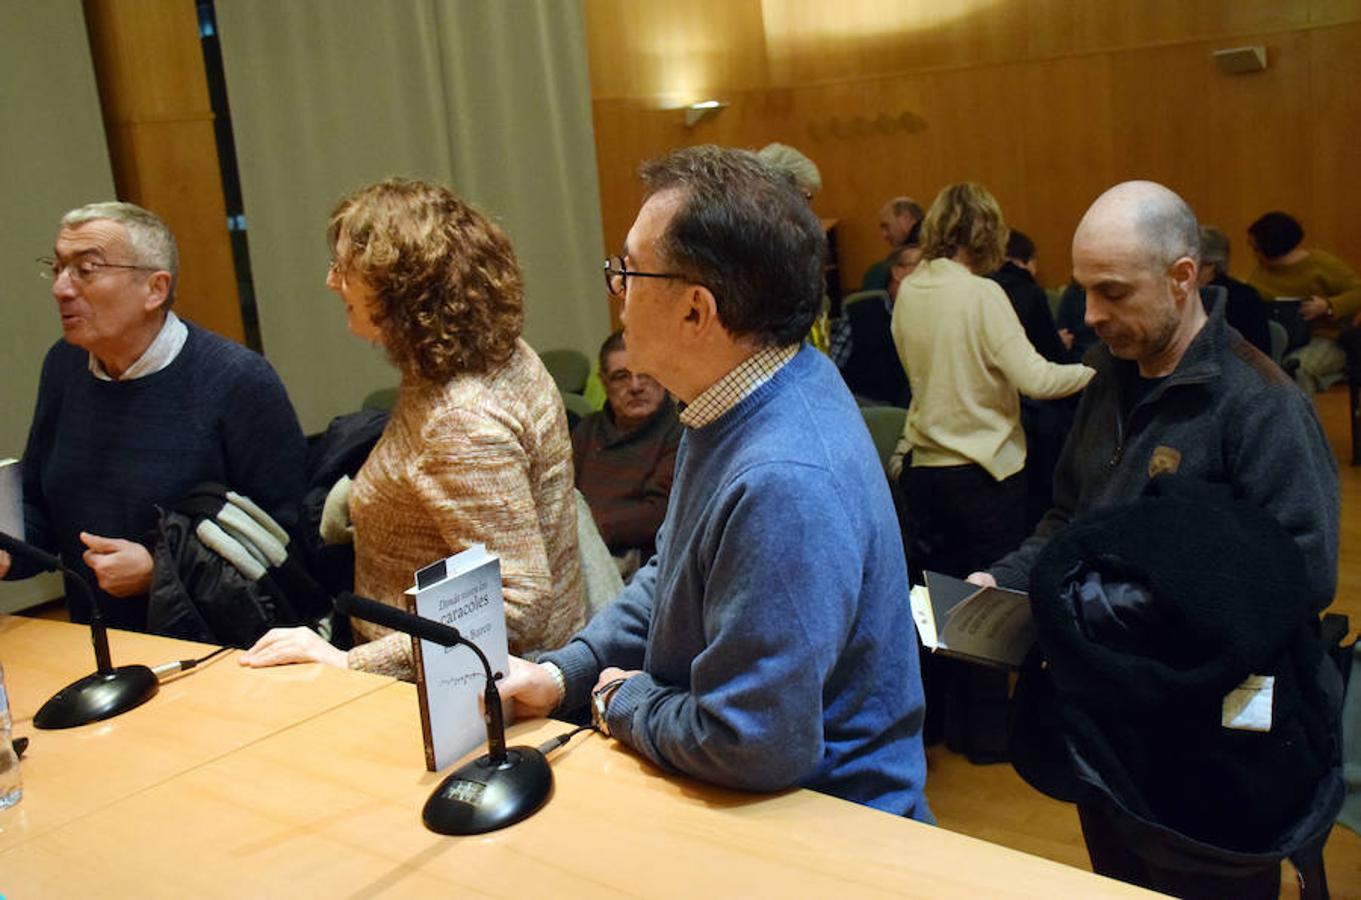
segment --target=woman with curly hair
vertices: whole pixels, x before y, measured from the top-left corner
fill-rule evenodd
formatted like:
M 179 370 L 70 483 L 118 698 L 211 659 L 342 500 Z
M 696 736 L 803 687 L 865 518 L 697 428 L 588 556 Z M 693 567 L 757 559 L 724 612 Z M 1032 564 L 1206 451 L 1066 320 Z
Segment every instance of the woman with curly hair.
M 354 480 L 348 506 L 355 536 L 355 592 L 399 607 L 417 569 L 478 542 L 500 557 L 510 651 L 518 656 L 558 647 L 584 623 L 584 602 L 577 539 L 570 441 L 560 395 L 538 357 L 520 337 L 523 321 L 522 280 L 510 242 L 500 228 L 444 187 L 395 178 L 367 186 L 344 198 L 332 213 L 327 233 L 333 257 L 325 283 L 344 300 L 350 332 L 383 346 L 402 375 L 397 399 L 384 433 Z M 306 629 L 273 629 L 241 658 L 249 666 L 314 661 L 412 679 L 411 638 L 355 619 L 356 646 L 345 654 Z
M 1033 348 L 1003 290 L 984 275 L 997 269 L 1003 260 L 1008 231 L 997 203 L 982 185 L 962 182 L 942 189 L 922 225 L 923 261 L 900 286 L 892 317 L 893 338 L 911 386 L 912 396 L 902 440 L 909 452 L 898 480 L 906 503 L 909 562 L 914 570 L 926 568 L 961 577 L 986 566 L 1016 547 L 1026 535 L 1025 439 L 1020 420 L 1019 392 L 1038 399 L 1065 397 L 1083 388 L 1093 372 L 1081 364 L 1061 365 L 1048 362 Z

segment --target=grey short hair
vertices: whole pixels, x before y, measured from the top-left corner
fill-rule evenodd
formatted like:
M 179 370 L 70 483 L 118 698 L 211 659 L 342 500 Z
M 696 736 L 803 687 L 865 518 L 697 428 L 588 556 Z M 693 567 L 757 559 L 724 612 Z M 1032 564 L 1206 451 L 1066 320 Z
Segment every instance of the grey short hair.
M 1136 214 L 1136 227 L 1152 266 L 1161 272 L 1183 256 L 1200 263 L 1200 228 L 1194 213 L 1182 197 L 1165 188 L 1140 199 Z
M 890 201 L 890 206 L 892 214 L 899 217 L 906 215 L 911 215 L 916 222 L 922 221 L 924 217 L 924 212 L 921 206 L 914 200 L 908 197 L 899 197 Z
M 88 204 L 71 210 L 61 218 L 60 228 L 73 228 L 93 221 L 106 220 L 119 223 L 126 229 L 135 258 L 134 263 L 170 272 L 171 284 L 166 305 L 173 299 L 178 276 L 178 252 L 175 238 L 163 220 L 152 212 L 134 204 L 118 201 L 108 201 Z
M 1213 226 L 1201 226 L 1200 231 L 1200 262 L 1202 266 L 1211 265 L 1216 266 L 1216 273 L 1220 275 L 1227 275 L 1230 256 L 1230 245 L 1229 240 L 1223 231 Z
M 819 169 L 813 161 L 794 147 L 778 142 L 773 142 L 761 148 L 756 155 L 768 164 L 786 171 L 792 176 L 797 186 L 808 195 L 816 195 L 821 189 L 823 184 Z

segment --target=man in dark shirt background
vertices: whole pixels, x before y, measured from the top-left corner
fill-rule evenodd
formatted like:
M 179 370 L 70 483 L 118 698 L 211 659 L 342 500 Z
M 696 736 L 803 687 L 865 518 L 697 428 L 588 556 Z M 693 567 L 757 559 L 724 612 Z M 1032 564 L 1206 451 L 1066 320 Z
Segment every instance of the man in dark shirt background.
M 1267 355 L 1271 355 L 1270 335 L 1266 305 L 1255 288 L 1228 275 L 1230 245 L 1227 237 L 1220 229 L 1210 226 L 1201 226 L 1200 231 L 1201 249 L 1199 282 L 1202 289 L 1202 298 L 1208 304 L 1211 298 L 1204 289 L 1208 285 L 1223 287 L 1227 293 L 1225 317 L 1229 325 L 1235 328 L 1252 344 Z
M 1001 286 L 1011 302 L 1030 342 L 1041 355 L 1052 362 L 1067 362 L 1066 351 L 1061 341 L 1050 309 L 1046 292 L 1036 281 L 1037 260 L 1035 244 L 1026 234 L 1011 228 L 1006 247 L 1006 258 L 1000 268 L 989 276 Z
M 608 396 L 604 409 L 583 419 L 573 432 L 574 465 L 577 488 L 582 492 L 603 539 L 626 579 L 653 553 L 655 535 L 665 515 L 681 432 L 674 403 L 661 385 L 650 376 L 631 371 L 628 351 L 621 331 L 615 331 L 602 345 L 599 357 L 600 375 Z

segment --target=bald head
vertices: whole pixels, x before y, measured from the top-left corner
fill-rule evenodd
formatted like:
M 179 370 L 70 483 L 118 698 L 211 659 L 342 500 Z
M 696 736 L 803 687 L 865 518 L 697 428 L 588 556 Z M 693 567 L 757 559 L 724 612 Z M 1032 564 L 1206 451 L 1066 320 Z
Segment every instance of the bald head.
M 1199 230 L 1194 214 L 1181 198 L 1163 186 L 1148 181 L 1125 182 L 1105 192 L 1092 205 L 1079 223 L 1073 242 L 1073 278 L 1087 293 L 1086 321 L 1116 358 L 1138 361 L 1140 374 L 1147 378 L 1160 377 L 1172 372 L 1206 319 L 1197 289 Z
M 1135 253 L 1154 271 L 1162 271 L 1181 258 L 1199 259 L 1199 227 L 1194 213 L 1181 197 L 1166 187 L 1151 181 L 1129 181 L 1112 187 L 1097 198 L 1080 221 L 1074 237 L 1075 252 L 1080 242 L 1090 242 Z

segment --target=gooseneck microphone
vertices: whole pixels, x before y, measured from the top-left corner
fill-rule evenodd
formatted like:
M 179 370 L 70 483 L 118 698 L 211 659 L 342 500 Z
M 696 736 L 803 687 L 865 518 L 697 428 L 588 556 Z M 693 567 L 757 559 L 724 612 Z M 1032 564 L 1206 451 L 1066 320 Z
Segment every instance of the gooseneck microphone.
M 500 694 L 496 684 L 496 676 L 482 650 L 451 626 L 402 611 L 382 603 L 344 591 L 336 597 L 336 610 L 446 647 L 461 645 L 472 649 L 482 664 L 486 677 L 484 717 L 488 734 L 488 753 L 461 766 L 440 783 L 425 804 L 421 818 L 428 829 L 441 834 L 466 835 L 483 833 L 509 826 L 536 812 L 547 799 L 552 787 L 552 772 L 541 750 L 526 746 L 507 747 Z
M 91 605 L 91 635 L 97 671 L 62 688 L 39 709 L 33 720 L 35 727 L 42 729 L 58 729 L 74 727 L 116 716 L 144 703 L 157 693 L 159 682 L 151 669 L 142 665 L 113 667 L 100 599 L 81 575 L 63 564 L 58 557 L 0 531 L 0 549 L 30 562 L 43 571 L 59 571 L 85 594 Z

